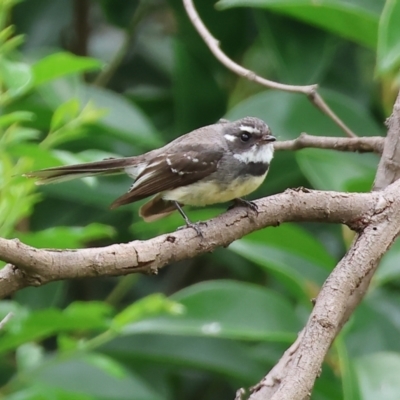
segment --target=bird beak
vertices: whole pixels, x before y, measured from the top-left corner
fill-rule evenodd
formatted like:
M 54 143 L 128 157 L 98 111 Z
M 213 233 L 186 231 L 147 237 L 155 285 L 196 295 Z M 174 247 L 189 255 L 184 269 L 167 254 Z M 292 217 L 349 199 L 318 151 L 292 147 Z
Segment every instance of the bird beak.
M 276 141 L 276 138 L 273 136 L 269 134 L 267 134 L 262 136 L 262 141 L 265 142 L 272 142 Z

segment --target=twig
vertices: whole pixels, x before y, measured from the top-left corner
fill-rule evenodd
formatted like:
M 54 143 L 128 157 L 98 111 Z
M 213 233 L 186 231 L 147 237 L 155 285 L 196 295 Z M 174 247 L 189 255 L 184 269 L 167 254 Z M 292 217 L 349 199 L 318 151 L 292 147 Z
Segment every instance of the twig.
M 252 71 L 241 66 L 228 57 L 220 48 L 220 43 L 209 31 L 200 18 L 195 8 L 192 0 L 182 0 L 187 13 L 192 23 L 210 50 L 219 61 L 234 73 L 251 81 L 258 83 L 263 86 L 274 89 L 295 93 L 302 93 L 306 95 L 312 103 L 314 105 L 333 120 L 349 137 L 357 137 L 357 135 L 341 121 L 339 117 L 333 112 L 316 91 L 318 87 L 316 84 L 303 86 L 287 85 L 265 79 L 259 76 Z
M 13 312 L 9 312 L 0 322 L 0 332 L 4 327 L 14 315 Z
M 354 138 L 358 136 L 340 119 L 326 103 L 316 90 L 307 96 L 312 104 L 322 111 L 326 115 L 333 120 L 333 121 L 339 128 L 343 130 L 348 137 L 353 137 Z
M 282 141 L 278 141 L 274 143 L 275 150 L 298 150 L 306 148 L 311 148 L 328 149 L 353 152 L 374 152 L 378 154 L 382 153 L 385 140 L 385 137 L 363 137 L 351 138 L 329 137 L 315 136 L 302 133 L 299 137 L 293 140 Z

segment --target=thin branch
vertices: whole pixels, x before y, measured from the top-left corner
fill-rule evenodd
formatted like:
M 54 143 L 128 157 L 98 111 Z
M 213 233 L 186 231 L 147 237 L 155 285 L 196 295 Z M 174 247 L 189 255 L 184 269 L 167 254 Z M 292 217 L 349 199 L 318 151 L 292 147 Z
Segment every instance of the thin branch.
M 125 244 L 115 244 L 107 247 L 76 250 L 57 250 L 37 249 L 23 244 L 17 240 L 8 240 L 0 238 L 0 260 L 10 263 L 0 271 L 0 299 L 26 286 L 38 286 L 56 280 L 89 277 L 125 275 L 138 272 L 155 274 L 161 268 L 173 262 L 189 258 L 212 251 L 221 246 L 225 246 L 249 233 L 267 226 L 276 226 L 283 222 L 296 221 L 319 221 L 335 223 L 344 223 L 357 230 L 362 228 L 373 214 L 377 203 L 381 202 L 385 192 L 365 193 L 346 193 L 315 191 L 302 191 L 288 190 L 280 194 L 257 200 L 258 216 L 249 215 L 245 208 L 237 207 L 209 221 L 200 227 L 205 238 L 200 237 L 190 228 L 159 236 L 146 241 L 135 241 Z
M 201 19 L 195 8 L 192 0 L 183 0 L 183 4 L 190 19 L 193 25 L 216 58 L 225 66 L 234 73 L 249 80 L 257 83 L 268 88 L 280 90 L 288 92 L 305 94 L 314 105 L 333 120 L 346 134 L 349 137 L 358 137 L 355 133 L 341 121 L 339 117 L 332 111 L 317 92 L 318 85 L 296 86 L 283 84 L 262 78 L 249 69 L 247 69 L 236 63 L 225 54 L 220 48 L 220 43 L 209 31 Z
M 326 103 L 316 90 L 314 92 L 308 95 L 309 100 L 311 101 L 313 105 L 319 109 L 326 115 L 333 120 L 334 123 L 342 129 L 348 137 L 353 138 L 357 137 L 357 135 L 340 119 Z
M 274 145 L 275 150 L 290 150 L 292 151 L 307 148 L 332 149 L 333 150 L 353 152 L 374 152 L 378 154 L 382 153 L 385 140 L 385 137 L 364 137 L 350 138 L 328 137 L 309 135 L 303 132 L 299 137 L 293 140 L 281 141 L 275 142 Z

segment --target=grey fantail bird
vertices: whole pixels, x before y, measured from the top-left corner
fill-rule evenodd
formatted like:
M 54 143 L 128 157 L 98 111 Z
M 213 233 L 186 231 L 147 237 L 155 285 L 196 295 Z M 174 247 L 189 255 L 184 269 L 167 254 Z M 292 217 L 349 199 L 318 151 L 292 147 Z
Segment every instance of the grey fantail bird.
M 197 129 L 178 138 L 164 146 L 141 155 L 123 158 L 107 159 L 101 161 L 51 168 L 27 173 L 23 176 L 37 178 L 37 184 L 55 183 L 82 177 L 125 173 L 135 180 L 128 192 L 115 200 L 110 207 L 114 208 L 140 200 L 150 196 L 155 196 L 140 208 L 139 214 L 147 222 L 156 220 L 178 210 L 188 225 L 199 231 L 189 220 L 182 210 L 182 205 L 201 206 L 237 200 L 253 207 L 254 205 L 241 199 L 258 188 L 266 177 L 274 152 L 273 143 L 276 139 L 272 136 L 269 128 L 262 120 L 252 117 L 248 117 L 232 122 L 222 120 L 218 123 Z

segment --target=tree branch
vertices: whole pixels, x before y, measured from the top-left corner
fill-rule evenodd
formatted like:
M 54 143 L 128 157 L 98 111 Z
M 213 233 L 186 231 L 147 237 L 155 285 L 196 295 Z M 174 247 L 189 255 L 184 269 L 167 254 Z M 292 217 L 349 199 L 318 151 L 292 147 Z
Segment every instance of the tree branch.
M 195 8 L 192 0 L 183 0 L 183 4 L 190 19 L 193 25 L 210 50 L 219 61 L 230 70 L 236 74 L 249 80 L 257 83 L 265 87 L 295 93 L 302 93 L 306 95 L 313 105 L 334 121 L 345 133 L 349 137 L 358 137 L 349 127 L 347 127 L 344 123 L 328 106 L 317 92 L 318 85 L 296 86 L 283 84 L 266 79 L 259 76 L 252 71 L 247 69 L 236 63 L 225 54 L 220 48 L 220 43 L 210 32 L 204 24 Z
M 315 136 L 302 133 L 299 137 L 293 140 L 281 141 L 275 142 L 274 145 L 275 150 L 290 150 L 292 151 L 307 148 L 313 148 L 328 149 L 353 152 L 374 152 L 380 154 L 382 153 L 385 139 L 384 137 L 363 137 L 351 138 L 329 137 Z
M 303 400 L 308 398 L 316 378 L 319 374 L 324 358 L 336 336 L 354 309 L 359 304 L 365 293 L 363 281 L 367 279 L 368 283 L 376 269 L 382 256 L 389 248 L 400 232 L 400 182 L 396 181 L 385 190 L 381 191 L 383 195 L 376 204 L 375 214 L 370 218 L 366 226 L 356 238 L 349 251 L 335 268 L 324 284 L 318 296 L 315 306 L 303 331 L 289 352 L 289 357 L 286 353 L 278 363 L 260 383 L 250 397 L 251 400 Z
M 56 280 L 89 277 L 123 275 L 138 272 L 156 274 L 158 269 L 173 262 L 194 257 L 200 254 L 212 251 L 221 246 L 227 246 L 232 242 L 253 231 L 269 226 L 276 226 L 283 222 L 296 221 L 320 221 L 336 223 L 344 223 L 357 230 L 362 228 L 374 214 L 377 204 L 381 203 L 385 192 L 365 194 L 359 193 L 339 193 L 335 192 L 287 190 L 283 193 L 255 201 L 259 211 L 257 217 L 248 214 L 246 209 L 238 207 L 229 211 L 218 217 L 208 221 L 202 228 L 204 239 L 197 236 L 194 230 L 190 228 L 159 236 L 146 241 L 135 241 L 125 244 L 115 244 L 107 247 L 76 250 L 58 250 L 38 249 L 25 245 L 17 240 L 0 239 L 0 260 L 10 263 L 0 271 L 0 297 L 5 297 L 26 286 L 38 286 Z

